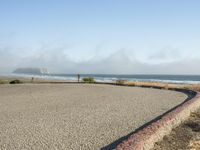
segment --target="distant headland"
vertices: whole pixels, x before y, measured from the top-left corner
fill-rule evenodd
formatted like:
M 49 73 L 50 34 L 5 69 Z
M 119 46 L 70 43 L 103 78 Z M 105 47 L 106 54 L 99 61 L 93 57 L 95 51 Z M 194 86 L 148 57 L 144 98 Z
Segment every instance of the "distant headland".
M 36 75 L 49 74 L 49 71 L 45 68 L 18 68 L 14 71 L 13 72 L 13 73 L 22 74 L 27 74 Z

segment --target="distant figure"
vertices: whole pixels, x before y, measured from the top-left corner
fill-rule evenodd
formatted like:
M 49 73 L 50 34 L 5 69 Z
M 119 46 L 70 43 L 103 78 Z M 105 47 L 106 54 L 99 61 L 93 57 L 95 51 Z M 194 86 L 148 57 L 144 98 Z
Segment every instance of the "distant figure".
M 78 79 L 78 84 L 80 79 L 80 74 L 77 75 Z
M 32 76 L 31 81 L 33 84 L 34 79 Z

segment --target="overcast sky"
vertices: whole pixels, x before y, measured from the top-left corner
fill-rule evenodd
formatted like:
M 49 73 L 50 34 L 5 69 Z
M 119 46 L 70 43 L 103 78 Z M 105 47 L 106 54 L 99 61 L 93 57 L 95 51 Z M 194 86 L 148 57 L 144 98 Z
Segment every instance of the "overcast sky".
M 0 73 L 8 73 L 19 67 L 43 67 L 54 73 L 84 73 L 139 74 L 200 74 L 200 4 L 200 0 L 165 0 L 167 1 L 156 0 L 62 0 L 0 0 Z

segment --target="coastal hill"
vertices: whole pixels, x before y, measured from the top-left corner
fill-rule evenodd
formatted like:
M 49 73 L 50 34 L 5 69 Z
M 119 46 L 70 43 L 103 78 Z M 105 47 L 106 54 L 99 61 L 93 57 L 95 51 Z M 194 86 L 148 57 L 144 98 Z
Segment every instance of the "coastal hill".
M 48 70 L 45 68 L 18 68 L 14 71 L 13 72 L 13 73 L 22 74 L 35 74 L 36 75 L 49 74 Z

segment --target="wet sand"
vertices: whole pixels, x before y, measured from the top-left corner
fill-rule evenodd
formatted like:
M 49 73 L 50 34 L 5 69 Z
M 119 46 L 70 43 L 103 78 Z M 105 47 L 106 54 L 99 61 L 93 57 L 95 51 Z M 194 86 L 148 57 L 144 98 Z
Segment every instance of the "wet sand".
M 0 149 L 5 149 L 9 150 L 16 149 L 18 150 L 33 149 L 37 150 L 42 149 L 72 149 L 76 150 L 80 149 L 84 150 L 89 149 L 100 149 L 120 138 L 128 134 L 149 121 L 184 101 L 187 97 L 185 94 L 173 91 L 133 87 L 127 87 L 107 85 L 81 84 L 22 84 L 20 85 L 0 85 Z

